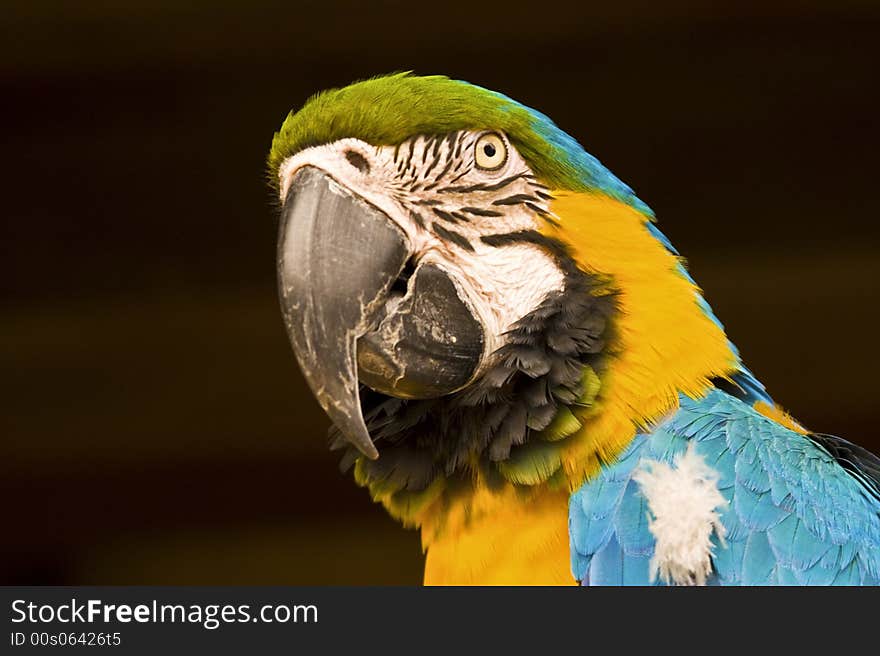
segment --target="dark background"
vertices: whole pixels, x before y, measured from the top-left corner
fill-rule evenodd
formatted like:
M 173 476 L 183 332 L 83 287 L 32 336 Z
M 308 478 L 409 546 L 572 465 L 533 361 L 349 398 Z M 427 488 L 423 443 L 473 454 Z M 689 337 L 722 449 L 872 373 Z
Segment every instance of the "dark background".
M 412 583 L 421 580 L 419 536 L 398 526 L 338 469 L 324 442 L 327 421 L 301 381 L 280 320 L 274 281 L 275 215 L 263 168 L 270 139 L 287 112 L 318 90 L 391 70 L 444 73 L 499 90 L 550 115 L 628 183 L 653 207 L 747 361 L 777 399 L 812 429 L 834 432 L 880 451 L 875 426 L 878 298 L 878 83 L 880 9 L 875 2 L 707 3 L 671 2 L 435 3 L 295 2 L 137 2 L 115 5 L 6 2 L 0 20 L 0 110 L 3 125 L 0 342 L 0 581 L 24 583 Z

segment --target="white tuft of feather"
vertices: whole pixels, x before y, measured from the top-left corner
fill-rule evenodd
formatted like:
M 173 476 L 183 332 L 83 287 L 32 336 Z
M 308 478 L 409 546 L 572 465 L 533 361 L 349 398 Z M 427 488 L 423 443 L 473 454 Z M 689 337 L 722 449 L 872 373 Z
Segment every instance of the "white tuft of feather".
M 674 459 L 673 466 L 657 461 L 646 461 L 633 475 L 648 503 L 649 529 L 656 539 L 655 551 L 650 564 L 652 583 L 658 575 L 663 582 L 678 585 L 704 585 L 712 570 L 712 533 L 716 533 L 723 546 L 726 532 L 717 510 L 726 506 L 727 502 L 718 489 L 719 473 L 709 467 L 691 443 L 686 451 Z

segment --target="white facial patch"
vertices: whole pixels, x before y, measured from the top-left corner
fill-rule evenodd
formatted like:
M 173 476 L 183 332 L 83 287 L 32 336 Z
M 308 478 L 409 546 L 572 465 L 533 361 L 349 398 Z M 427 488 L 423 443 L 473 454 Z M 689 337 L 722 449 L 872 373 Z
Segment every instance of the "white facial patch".
M 648 503 L 649 511 L 649 528 L 656 540 L 655 551 L 650 564 L 652 581 L 659 575 L 663 582 L 678 585 L 704 585 L 712 570 L 711 560 L 712 550 L 711 535 L 715 532 L 723 545 L 726 532 L 717 510 L 727 505 L 717 486 L 719 474 L 707 465 L 691 443 L 686 452 L 676 458 L 672 467 L 663 462 L 648 461 L 633 475 Z
M 357 139 L 349 138 L 325 145 L 308 148 L 285 160 L 279 168 L 280 198 L 285 199 L 294 175 L 303 167 L 310 166 L 321 170 L 330 175 L 335 181 L 377 208 L 394 220 L 406 234 L 412 246 L 417 252 L 426 249 L 430 236 L 408 217 L 407 207 L 395 193 L 389 193 L 388 181 L 392 174 L 390 161 L 381 155 L 382 149 L 371 146 Z M 362 170 L 354 166 L 346 156 L 347 152 L 355 152 L 361 155 L 370 168 Z
M 563 290 L 565 276 L 549 255 L 536 246 L 529 244 L 512 244 L 501 248 L 479 245 L 475 246 L 477 255 L 460 268 L 460 276 L 468 282 L 472 296 L 478 296 L 479 300 L 475 304 L 487 329 L 487 352 L 491 353 L 503 344 L 502 335 L 518 320 L 536 308 L 550 292 Z
M 536 308 L 549 293 L 563 289 L 564 277 L 554 258 L 539 246 L 524 242 L 491 246 L 481 239 L 502 234 L 538 231 L 550 213 L 548 189 L 539 183 L 515 148 L 499 133 L 494 146 L 507 148 L 504 164 L 496 170 L 487 171 L 476 165 L 474 148 L 486 133 L 463 131 L 440 137 L 418 136 L 396 146 L 374 146 L 353 137 L 303 150 L 284 161 L 279 170 L 281 198 L 285 199 L 292 177 L 304 166 L 316 167 L 387 215 L 404 231 L 418 261 L 433 261 L 445 270 L 456 273 L 459 284 L 486 327 L 486 348 L 489 353 L 504 344 L 504 334 L 515 322 Z

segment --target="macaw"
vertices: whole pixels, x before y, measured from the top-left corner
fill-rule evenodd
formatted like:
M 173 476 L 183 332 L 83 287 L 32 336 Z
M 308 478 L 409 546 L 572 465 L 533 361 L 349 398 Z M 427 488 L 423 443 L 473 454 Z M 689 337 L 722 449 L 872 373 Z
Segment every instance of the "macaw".
M 661 233 L 647 204 L 545 115 L 496 92 L 446 77 L 398 73 L 319 93 L 289 115 L 274 137 L 268 163 L 281 204 L 277 261 L 281 309 L 293 349 L 309 388 L 333 422 L 331 447 L 342 450 L 343 465 L 395 519 L 422 532 L 426 584 L 738 585 L 759 584 L 876 584 L 880 579 L 880 458 L 841 438 L 810 432 L 779 407 L 745 365 L 670 241 Z

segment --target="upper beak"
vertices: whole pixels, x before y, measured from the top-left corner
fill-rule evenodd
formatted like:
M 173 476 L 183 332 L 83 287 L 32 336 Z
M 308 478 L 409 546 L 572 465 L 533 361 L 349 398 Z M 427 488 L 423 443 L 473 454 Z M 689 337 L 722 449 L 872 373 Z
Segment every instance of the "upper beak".
M 379 456 L 365 424 L 360 403 L 359 379 L 378 392 L 400 398 L 419 399 L 434 398 L 449 394 L 467 385 L 477 373 L 484 357 L 485 331 L 463 284 L 438 263 L 422 260 L 405 282 L 406 292 L 393 287 L 413 253 L 405 232 L 384 213 L 354 194 L 315 167 L 304 166 L 293 176 L 282 211 L 278 255 L 279 291 L 285 322 L 298 362 L 314 395 L 342 434 L 365 455 L 374 459 Z
M 299 364 L 314 395 L 341 432 L 366 456 L 375 459 L 378 455 L 364 422 L 360 405 L 356 353 L 356 339 L 369 331 L 380 315 L 389 289 L 400 274 L 411 253 L 407 237 L 385 214 L 348 191 L 321 171 L 312 167 L 303 167 L 292 179 L 282 211 L 278 253 L 279 290 L 283 315 Z

